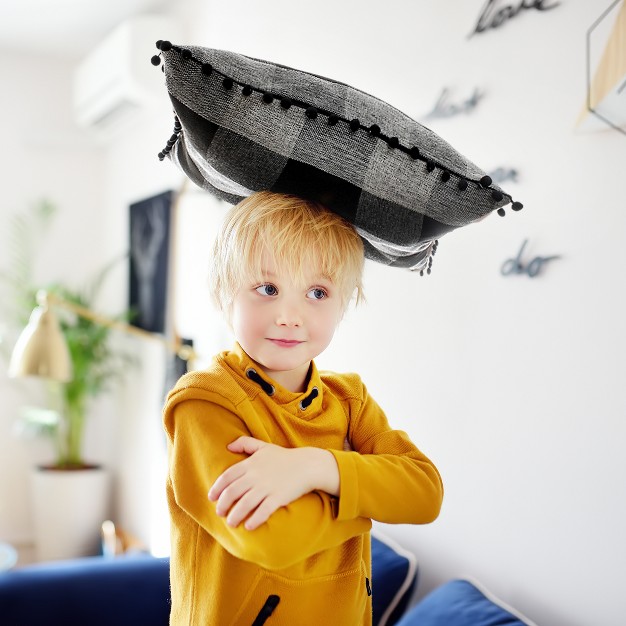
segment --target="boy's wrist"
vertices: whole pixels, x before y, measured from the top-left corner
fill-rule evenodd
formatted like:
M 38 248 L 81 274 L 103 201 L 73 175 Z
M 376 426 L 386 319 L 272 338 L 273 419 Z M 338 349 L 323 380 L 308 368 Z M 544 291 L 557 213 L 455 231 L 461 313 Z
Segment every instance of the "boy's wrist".
M 333 496 L 339 496 L 339 486 L 340 484 L 338 467 L 334 455 L 327 450 L 313 447 L 308 447 L 301 449 L 306 451 L 307 457 L 307 474 L 311 491 L 316 490 L 323 491 Z

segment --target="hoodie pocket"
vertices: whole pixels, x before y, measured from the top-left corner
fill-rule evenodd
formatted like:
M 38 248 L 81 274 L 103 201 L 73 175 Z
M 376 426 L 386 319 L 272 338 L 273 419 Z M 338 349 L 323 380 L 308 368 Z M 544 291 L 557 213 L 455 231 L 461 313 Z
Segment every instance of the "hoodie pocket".
M 298 624 L 298 626 L 344 626 L 351 624 L 364 623 L 364 615 L 369 609 L 369 600 L 366 588 L 366 577 L 365 564 L 361 562 L 360 567 L 328 576 L 301 580 L 286 578 L 274 572 L 264 570 L 259 573 L 245 595 L 242 605 L 233 622 L 234 626 L 271 626 L 274 620 L 278 621 L 282 624 Z

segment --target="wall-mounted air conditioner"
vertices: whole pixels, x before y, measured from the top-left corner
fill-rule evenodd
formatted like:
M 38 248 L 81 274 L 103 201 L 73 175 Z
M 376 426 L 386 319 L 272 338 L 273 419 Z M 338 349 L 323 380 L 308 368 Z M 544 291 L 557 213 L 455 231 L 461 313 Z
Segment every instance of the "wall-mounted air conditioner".
M 161 16 L 141 16 L 124 21 L 104 39 L 79 65 L 74 75 L 73 94 L 74 117 L 78 125 L 93 131 L 101 138 L 108 138 L 116 131 L 130 124 L 139 112 L 147 107 L 162 103 L 167 98 L 162 71 L 151 64 L 150 59 L 156 52 L 156 40 L 167 39 L 174 41 L 178 38 L 178 29 L 173 26 L 172 21 Z

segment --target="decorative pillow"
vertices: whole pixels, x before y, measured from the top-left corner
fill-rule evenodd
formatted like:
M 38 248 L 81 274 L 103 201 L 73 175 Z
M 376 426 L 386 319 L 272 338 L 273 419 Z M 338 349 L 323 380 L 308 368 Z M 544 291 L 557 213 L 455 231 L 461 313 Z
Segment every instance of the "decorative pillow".
M 373 626 L 391 626 L 396 623 L 405 610 L 411 597 L 417 582 L 417 560 L 415 555 L 405 550 L 392 540 L 377 531 L 372 531 L 371 542 Z
M 486 590 L 479 588 L 479 584 L 473 581 L 459 579 L 448 582 L 434 590 L 423 599 L 398 622 L 397 626 L 536 626 L 536 624 L 512 608 L 508 606 Z
M 477 220 L 513 201 L 511 197 L 491 182 L 491 178 L 432 131 L 385 102 L 345 84 L 277 64 L 226 51 L 194 46 L 180 46 L 159 40 L 160 54 L 151 59 L 157 66 L 163 57 L 166 83 L 175 111 L 174 132 L 159 157 L 169 156 L 197 185 L 234 204 L 255 191 L 266 190 L 293 194 L 319 202 L 351 222 L 363 238 L 367 257 L 383 264 L 428 271 L 438 236 Z M 514 211 L 523 208 L 519 202 L 513 202 Z

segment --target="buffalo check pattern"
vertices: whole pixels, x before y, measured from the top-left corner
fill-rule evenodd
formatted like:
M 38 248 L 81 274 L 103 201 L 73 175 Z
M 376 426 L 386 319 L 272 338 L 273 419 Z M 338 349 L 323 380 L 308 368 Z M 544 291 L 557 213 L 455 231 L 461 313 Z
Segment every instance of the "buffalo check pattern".
M 170 157 L 195 184 L 233 205 L 257 190 L 268 190 L 301 196 L 323 204 L 352 223 L 364 241 L 366 257 L 382 264 L 428 272 L 441 235 L 477 220 L 511 202 L 515 211 L 523 206 L 497 187 L 486 174 L 432 131 L 385 102 L 345 84 L 288 67 L 226 51 L 196 46 L 180 46 L 159 40 L 160 54 L 152 58 L 155 66 L 161 63 L 175 115 L 174 132 L 159 157 Z

